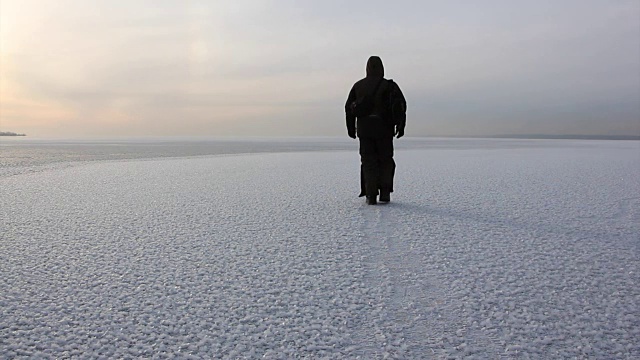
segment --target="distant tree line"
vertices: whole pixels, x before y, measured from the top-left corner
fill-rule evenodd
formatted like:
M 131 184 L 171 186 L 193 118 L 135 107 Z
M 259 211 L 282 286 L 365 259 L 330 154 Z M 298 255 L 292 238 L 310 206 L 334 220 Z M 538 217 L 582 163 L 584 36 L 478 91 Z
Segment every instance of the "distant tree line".
M 26 134 L 21 134 L 13 132 L 0 132 L 0 136 L 26 136 Z

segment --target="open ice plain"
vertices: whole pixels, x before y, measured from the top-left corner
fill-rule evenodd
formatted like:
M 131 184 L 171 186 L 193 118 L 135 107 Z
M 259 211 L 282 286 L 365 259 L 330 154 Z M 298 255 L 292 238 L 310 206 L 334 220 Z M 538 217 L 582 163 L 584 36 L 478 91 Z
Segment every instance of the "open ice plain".
M 13 168 L 0 177 L 0 358 L 301 358 L 396 358 L 419 359 L 462 358 L 577 358 L 640 359 L 640 144 L 636 142 L 583 141 L 425 140 L 423 146 L 406 146 L 397 150 L 396 190 L 389 205 L 366 206 L 359 193 L 357 147 L 347 151 L 292 152 L 123 161 L 104 160 L 25 171 Z

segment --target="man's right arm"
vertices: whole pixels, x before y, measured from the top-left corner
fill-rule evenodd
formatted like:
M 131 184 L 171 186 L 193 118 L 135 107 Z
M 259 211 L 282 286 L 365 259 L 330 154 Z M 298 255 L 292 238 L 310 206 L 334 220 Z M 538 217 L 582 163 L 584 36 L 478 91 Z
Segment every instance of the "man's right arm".
M 395 134 L 397 138 L 404 136 L 404 132 L 406 124 L 406 108 L 407 110 L 406 100 L 398 84 L 394 82 L 395 90 L 399 99 L 399 109 L 393 109 L 397 112 L 394 115 L 394 119 L 396 122 L 396 127 Z

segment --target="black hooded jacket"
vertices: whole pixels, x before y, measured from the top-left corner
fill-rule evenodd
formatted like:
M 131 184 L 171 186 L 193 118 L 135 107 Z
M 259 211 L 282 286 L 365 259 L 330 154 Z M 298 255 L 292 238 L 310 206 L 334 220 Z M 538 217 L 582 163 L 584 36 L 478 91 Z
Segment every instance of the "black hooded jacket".
M 358 137 L 372 137 L 377 138 L 389 136 L 394 137 L 395 128 L 388 106 L 388 101 L 389 93 L 394 86 L 402 97 L 402 93 L 395 82 L 384 79 L 384 68 L 381 60 L 378 56 L 373 56 L 368 59 L 366 70 L 366 77 L 356 82 L 351 89 L 345 105 L 346 121 L 347 129 L 350 134 L 354 134 L 357 132 Z M 378 84 L 378 88 L 374 97 L 374 107 L 371 115 L 361 118 L 357 118 L 357 126 L 356 123 L 356 117 L 352 112 L 352 105 L 355 101 L 363 98 L 368 94 L 372 94 Z M 400 127 L 404 128 L 404 124 L 399 124 Z

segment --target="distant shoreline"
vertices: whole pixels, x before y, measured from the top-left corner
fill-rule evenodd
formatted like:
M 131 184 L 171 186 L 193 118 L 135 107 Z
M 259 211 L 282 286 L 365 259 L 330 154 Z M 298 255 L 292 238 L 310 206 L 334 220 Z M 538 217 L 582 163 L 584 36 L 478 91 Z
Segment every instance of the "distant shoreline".
M 470 139 L 537 139 L 560 140 L 625 140 L 640 141 L 640 135 L 576 135 L 572 134 L 558 135 L 530 134 L 505 134 L 501 135 L 433 135 L 429 136 L 411 135 L 407 137 L 445 138 Z M 13 137 L 26 137 L 26 134 L 11 132 L 0 132 L 0 136 Z M 178 138 L 182 139 L 183 137 L 166 136 L 168 137 L 158 137 L 158 139 L 167 140 L 172 140 Z M 271 139 L 271 137 L 258 137 L 255 139 L 266 140 Z M 236 139 L 233 137 L 222 137 L 216 139 Z M 108 140 L 120 139 L 125 140 L 130 138 L 109 138 Z M 306 136 L 297 136 L 298 139 L 306 139 Z M 242 138 L 242 140 L 250 140 L 252 137 Z M 197 137 L 186 137 L 190 139 L 200 139 Z M 153 139 L 157 137 L 146 138 L 142 137 L 141 139 Z M 87 138 L 83 140 L 96 140 L 93 138 Z M 284 139 L 281 137 L 275 137 L 272 139 Z M 102 137 L 98 139 L 104 140 Z M 288 137 L 283 138 L 288 140 Z
M 512 139 L 547 139 L 560 140 L 564 139 L 569 140 L 640 140 L 640 135 L 571 135 L 554 135 L 532 134 L 525 134 L 521 135 L 500 135 L 478 136 L 468 136 L 471 138 L 489 138 Z

